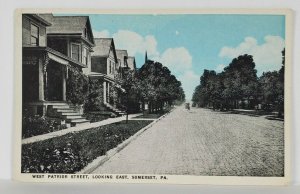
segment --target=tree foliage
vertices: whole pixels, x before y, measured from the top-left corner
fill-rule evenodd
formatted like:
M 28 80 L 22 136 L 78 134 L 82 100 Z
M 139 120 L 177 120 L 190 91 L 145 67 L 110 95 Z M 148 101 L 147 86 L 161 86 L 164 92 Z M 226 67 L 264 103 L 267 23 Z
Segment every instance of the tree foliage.
M 87 111 L 100 111 L 103 106 L 103 83 L 101 80 L 97 79 L 91 79 L 89 80 L 88 91 L 89 91 L 84 105 L 84 109 Z
M 66 95 L 67 101 L 72 103 L 75 104 L 83 104 L 88 94 L 88 86 L 89 80 L 87 76 L 83 74 L 80 70 L 74 67 L 69 67 L 68 70 L 68 76 L 66 82 Z
M 211 107 L 215 109 L 227 110 L 235 108 L 246 108 L 251 109 L 255 108 L 259 103 L 267 107 L 274 106 L 277 111 L 281 114 L 283 113 L 284 91 L 284 72 L 285 50 L 282 51 L 283 59 L 282 61 L 283 65 L 279 71 L 269 72 L 264 72 L 261 77 L 257 78 L 257 72 L 255 68 L 255 64 L 251 55 L 245 54 L 233 59 L 231 63 L 226 67 L 225 67 L 223 72 L 217 74 L 215 71 L 205 70 L 200 78 L 200 84 L 195 89 L 192 100 L 194 105 L 197 105 L 201 107 Z
M 131 70 L 125 70 L 123 77 L 119 82 L 121 86 L 125 91 L 127 100 L 127 104 L 133 101 L 144 103 L 149 103 L 149 108 L 151 112 L 155 110 L 157 111 L 163 108 L 164 103 L 172 104 L 176 100 L 183 101 L 185 97 L 184 92 L 181 86 L 181 82 L 177 80 L 175 76 L 171 74 L 171 71 L 160 63 L 148 60 L 141 68 L 135 71 Z
M 137 74 L 138 82 L 137 86 L 137 90 L 140 91 L 141 97 L 142 102 L 149 102 L 150 111 L 157 110 L 161 110 L 165 102 L 171 105 L 175 100 L 184 101 L 185 96 L 183 90 L 181 86 L 181 82 L 177 80 L 175 76 L 171 74 L 171 71 L 166 67 L 161 64 L 161 63 L 148 60 L 139 70 Z

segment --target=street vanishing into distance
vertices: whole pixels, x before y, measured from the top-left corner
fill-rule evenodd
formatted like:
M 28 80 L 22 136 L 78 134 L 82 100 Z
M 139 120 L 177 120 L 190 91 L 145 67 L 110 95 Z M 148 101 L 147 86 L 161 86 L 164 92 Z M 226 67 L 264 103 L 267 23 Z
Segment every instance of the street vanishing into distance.
M 148 129 L 126 147 L 106 162 L 97 168 L 93 173 L 98 174 L 108 173 L 127 174 L 159 174 L 182 175 L 223 176 L 284 176 L 284 125 L 283 121 L 269 120 L 262 116 L 251 116 L 215 111 L 209 109 L 197 108 L 191 108 L 191 110 L 186 110 L 183 105 L 174 109 L 171 113 Z

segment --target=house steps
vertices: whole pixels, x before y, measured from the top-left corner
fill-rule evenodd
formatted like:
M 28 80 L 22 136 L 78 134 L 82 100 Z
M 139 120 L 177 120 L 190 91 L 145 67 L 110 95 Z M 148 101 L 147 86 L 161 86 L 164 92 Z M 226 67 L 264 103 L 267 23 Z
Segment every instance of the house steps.
M 127 115 L 126 114 L 126 112 L 118 109 L 114 107 L 108 103 L 104 103 L 104 104 L 106 107 L 107 108 L 111 111 L 118 115 L 119 116 Z
M 57 116 L 64 120 L 72 126 L 76 126 L 89 123 L 91 122 L 84 117 L 83 118 L 82 114 L 73 107 L 68 105 L 67 103 L 58 103 L 54 105 L 51 105 L 52 111 Z

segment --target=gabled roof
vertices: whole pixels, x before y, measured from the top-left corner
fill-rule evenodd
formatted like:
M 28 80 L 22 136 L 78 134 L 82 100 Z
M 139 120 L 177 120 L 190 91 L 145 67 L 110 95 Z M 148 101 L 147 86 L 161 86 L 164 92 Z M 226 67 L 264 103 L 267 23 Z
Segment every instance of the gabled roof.
M 127 50 L 116 50 L 116 54 L 118 59 L 120 59 L 121 63 L 121 67 L 125 67 L 125 60 L 124 60 L 126 56 L 127 59 L 128 55 Z
M 92 56 L 108 56 L 109 54 L 109 53 L 111 46 L 112 42 L 112 38 L 97 38 L 93 39 L 95 40 L 95 46 L 93 50 L 95 51 L 92 54 Z
M 35 20 L 41 24 L 45 26 L 51 26 L 51 23 L 47 20 L 46 20 L 38 14 L 23 14 L 26 16 L 31 18 Z
M 39 16 L 50 22 L 52 25 L 47 28 L 47 34 L 62 34 L 75 35 L 79 35 L 84 36 L 84 30 L 87 26 L 88 35 L 88 38 L 91 43 L 94 44 L 94 38 L 92 32 L 90 21 L 88 16 L 54 16 L 51 14 L 39 14 Z
M 94 52 L 90 55 L 95 56 L 99 56 L 108 57 L 111 51 L 113 52 L 115 59 L 116 64 L 117 62 L 117 57 L 115 48 L 113 38 L 95 38 L 95 47 L 93 48 Z
M 131 56 L 128 56 L 127 61 L 128 66 L 130 69 L 135 70 L 136 68 L 136 66 L 135 57 Z

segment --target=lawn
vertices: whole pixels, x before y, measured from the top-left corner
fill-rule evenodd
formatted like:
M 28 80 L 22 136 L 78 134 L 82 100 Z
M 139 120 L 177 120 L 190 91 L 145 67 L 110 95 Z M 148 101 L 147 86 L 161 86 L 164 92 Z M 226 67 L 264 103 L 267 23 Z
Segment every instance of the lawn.
M 129 120 L 128 123 L 124 121 L 78 132 L 71 133 L 58 137 L 30 144 L 26 144 L 22 146 L 22 173 L 74 173 L 81 170 L 89 163 L 98 157 L 105 154 L 109 150 L 115 147 L 122 142 L 127 139 L 138 131 L 152 122 L 153 121 L 141 120 Z
M 156 119 L 163 115 L 165 113 L 145 113 L 145 114 L 135 117 L 136 118 L 141 118 L 152 119 Z
M 169 112 L 170 112 L 171 108 L 167 108 L 162 111 L 160 111 L 156 113 L 152 113 L 144 112 L 144 114 L 136 117 L 134 118 L 139 118 L 152 119 L 156 119 Z

